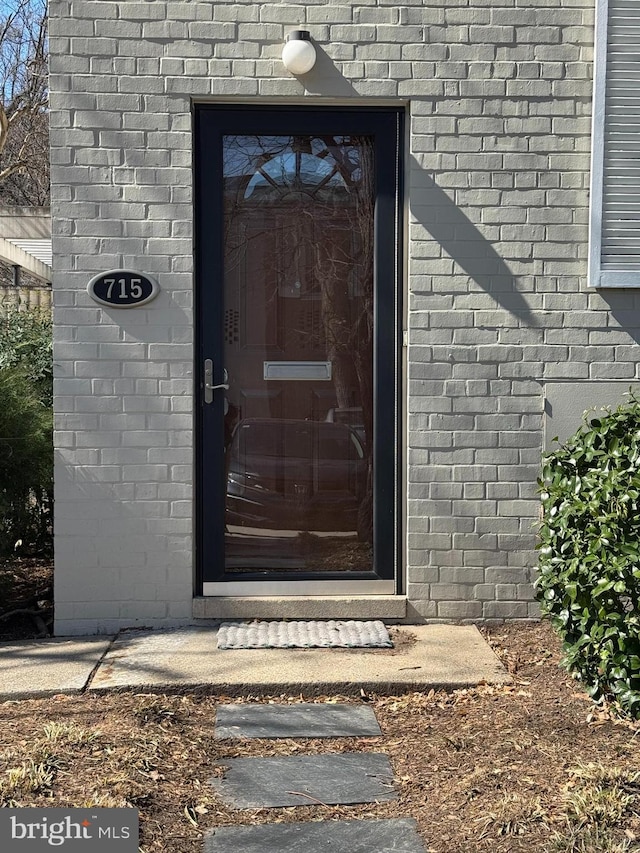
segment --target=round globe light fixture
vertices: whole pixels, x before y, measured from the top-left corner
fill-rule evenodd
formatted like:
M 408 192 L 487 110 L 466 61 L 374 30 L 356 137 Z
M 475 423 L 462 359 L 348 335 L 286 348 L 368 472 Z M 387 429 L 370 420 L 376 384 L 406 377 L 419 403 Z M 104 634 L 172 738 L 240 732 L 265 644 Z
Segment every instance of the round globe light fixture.
M 310 33 L 305 30 L 294 30 L 287 35 L 285 44 L 282 53 L 282 60 L 285 67 L 288 71 L 297 76 L 305 74 L 312 69 L 316 61 L 316 50 L 310 39 Z

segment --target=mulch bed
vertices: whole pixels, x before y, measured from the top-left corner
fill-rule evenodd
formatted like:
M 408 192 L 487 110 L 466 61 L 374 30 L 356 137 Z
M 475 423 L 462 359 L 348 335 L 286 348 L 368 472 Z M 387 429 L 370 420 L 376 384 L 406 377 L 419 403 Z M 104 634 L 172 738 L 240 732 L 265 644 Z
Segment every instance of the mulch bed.
M 53 615 L 53 561 L 46 557 L 20 557 L 7 561 L 0 561 L 0 640 L 39 638 L 51 634 Z
M 607 707 L 594 705 L 576 683 L 559 668 L 559 642 L 547 623 L 526 623 L 483 629 L 483 633 L 512 675 L 513 684 L 502 687 L 483 686 L 449 693 L 433 691 L 394 696 L 380 695 L 307 697 L 314 701 L 367 702 L 373 707 L 382 729 L 383 737 L 268 741 L 216 741 L 213 737 L 216 706 L 225 701 L 297 702 L 305 696 L 247 696 L 240 699 L 189 691 L 179 696 L 129 692 L 6 702 L 0 705 L 0 806 L 134 806 L 140 810 L 141 828 L 140 844 L 143 853 L 194 853 L 201 850 L 203 833 L 213 826 L 306 820 L 413 817 L 429 853 L 596 853 L 640 851 L 640 790 L 634 774 L 640 770 L 639 725 L 619 720 Z M 370 750 L 388 754 L 396 776 L 397 801 L 371 805 L 332 807 L 319 804 L 293 808 L 234 810 L 222 804 L 207 781 L 223 772 L 225 758 Z

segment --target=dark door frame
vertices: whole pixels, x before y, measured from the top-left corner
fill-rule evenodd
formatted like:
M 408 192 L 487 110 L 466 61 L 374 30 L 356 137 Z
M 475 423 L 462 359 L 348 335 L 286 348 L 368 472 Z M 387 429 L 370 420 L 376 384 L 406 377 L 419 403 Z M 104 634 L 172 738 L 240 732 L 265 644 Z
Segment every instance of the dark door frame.
M 224 427 L 219 408 L 223 403 L 204 404 L 204 359 L 214 361 L 214 384 L 223 383 L 223 313 L 220 309 L 223 268 L 222 234 L 223 214 L 222 171 L 222 138 L 230 134 L 298 134 L 325 133 L 373 136 L 375 141 L 374 294 L 374 506 L 373 535 L 376 572 L 323 573 L 321 580 L 327 582 L 327 595 L 332 580 L 396 579 L 396 592 L 401 593 L 401 503 L 399 499 L 402 477 L 401 361 L 402 355 L 402 176 L 404 108 L 384 107 L 265 106 L 196 104 L 194 108 L 195 280 L 195 408 L 196 444 L 195 462 L 196 484 L 196 594 L 201 595 L 204 581 L 220 580 L 204 564 L 224 566 L 224 505 L 215 508 L 211 493 L 226 494 L 223 464 L 217 458 L 224 443 Z M 270 581 L 293 580 L 291 573 L 268 572 Z M 298 574 L 294 580 L 318 579 L 318 575 Z M 264 575 L 246 575 L 242 579 L 259 581 Z M 379 388 L 385 397 L 382 401 L 378 395 Z

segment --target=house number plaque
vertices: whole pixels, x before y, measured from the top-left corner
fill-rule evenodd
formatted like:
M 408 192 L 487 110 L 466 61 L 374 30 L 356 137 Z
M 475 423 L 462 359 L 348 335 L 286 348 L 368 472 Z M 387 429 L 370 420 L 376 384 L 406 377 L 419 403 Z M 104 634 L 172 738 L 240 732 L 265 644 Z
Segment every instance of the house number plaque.
M 159 293 L 159 286 L 155 280 L 145 274 L 130 270 L 112 270 L 97 275 L 92 278 L 87 286 L 87 290 L 92 299 L 98 303 L 110 307 L 125 308 L 136 307 L 150 302 Z

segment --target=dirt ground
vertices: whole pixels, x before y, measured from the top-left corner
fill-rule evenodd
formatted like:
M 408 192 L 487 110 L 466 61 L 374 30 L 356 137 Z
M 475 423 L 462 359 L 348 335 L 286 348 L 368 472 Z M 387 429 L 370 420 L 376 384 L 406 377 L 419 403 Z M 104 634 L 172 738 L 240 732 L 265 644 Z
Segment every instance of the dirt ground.
M 261 741 L 214 741 L 215 707 L 229 701 L 299 702 L 304 696 L 249 696 L 239 699 L 190 691 L 170 696 L 129 692 L 105 695 L 56 696 L 46 699 L 0 703 L 0 806 L 133 806 L 140 810 L 140 846 L 143 853 L 194 853 L 202 849 L 202 835 L 213 826 L 289 821 L 413 817 L 429 853 L 531 853 L 623 853 L 640 850 L 640 726 L 616 719 L 608 709 L 594 704 L 559 667 L 559 642 L 547 624 L 512 624 L 482 631 L 513 677 L 513 684 L 499 689 L 486 685 L 450 693 L 313 697 L 311 701 L 367 703 L 374 709 L 383 733 L 381 738 Z M 223 805 L 207 781 L 222 772 L 227 757 L 370 751 L 387 753 L 395 772 L 398 800 L 375 805 L 333 807 L 318 804 L 294 808 L 235 810 Z
M 6 561 L 0 561 L 0 640 L 25 639 L 42 637 L 50 633 L 53 615 L 53 564 L 50 558 L 25 557 Z

